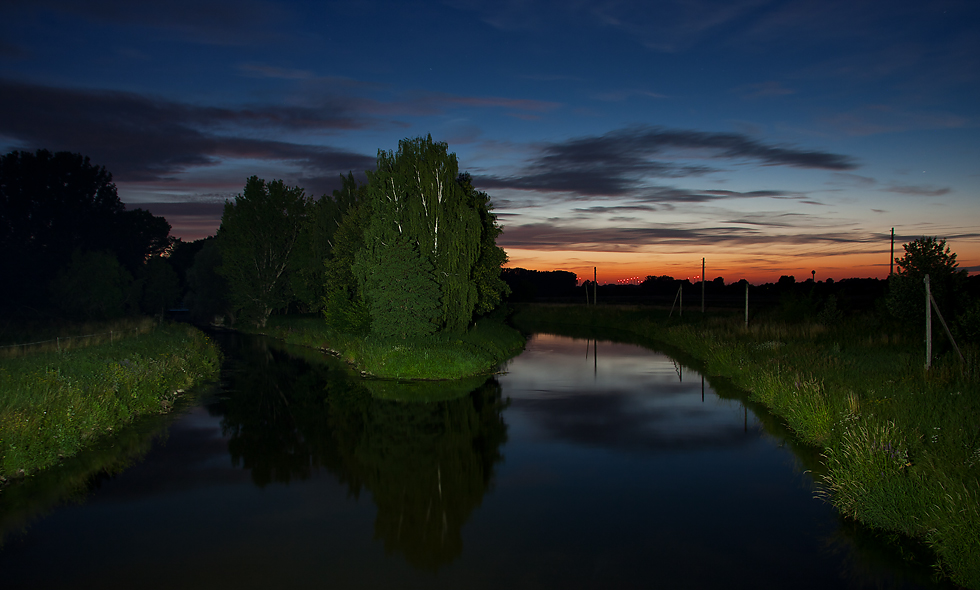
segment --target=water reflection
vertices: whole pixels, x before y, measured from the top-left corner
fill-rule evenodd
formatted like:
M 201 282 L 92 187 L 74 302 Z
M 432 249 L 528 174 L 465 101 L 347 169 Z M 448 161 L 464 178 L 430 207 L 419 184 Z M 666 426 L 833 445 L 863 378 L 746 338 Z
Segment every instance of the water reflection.
M 121 434 L 117 442 L 134 462 L 123 472 L 90 478 L 81 505 L 58 509 L 0 550 L 4 587 L 202 587 L 285 587 L 468 588 L 551 587 L 934 588 L 928 567 L 908 566 L 871 531 L 842 521 L 828 505 L 814 500 L 809 470 L 819 468 L 819 453 L 797 444 L 779 421 L 718 380 L 705 383 L 691 365 L 638 346 L 611 343 L 595 333 L 576 339 L 537 334 L 501 376 L 442 390 L 432 383 L 414 387 L 353 378 L 343 364 L 312 350 L 281 347 L 267 340 L 230 335 L 222 341 L 228 357 L 220 387 L 169 426 L 167 440 Z M 5 490 L 0 509 L 18 495 L 20 488 Z M 413 395 L 433 401 L 422 403 L 399 402 Z
M 719 449 L 734 449 L 757 439 L 757 433 L 748 431 L 742 404 L 734 401 L 727 402 L 712 395 L 706 404 L 702 388 L 699 397 L 691 396 L 703 383 L 697 373 L 689 370 L 687 382 L 683 380 L 682 367 L 668 357 L 634 345 L 609 342 L 588 341 L 547 334 L 535 334 L 523 355 L 511 361 L 509 373 L 503 380 L 515 407 L 532 415 L 540 436 L 610 449 L 667 452 Z M 581 353 L 584 343 L 591 358 L 585 363 L 568 362 Z
M 247 469 L 258 486 L 309 479 L 320 467 L 333 473 L 355 497 L 368 490 L 377 508 L 374 538 L 382 540 L 387 552 L 403 554 L 415 567 L 436 570 L 462 553 L 462 527 L 491 485 L 495 466 L 502 458 L 500 450 L 507 437 L 500 384 L 489 378 L 471 392 L 450 400 L 416 403 L 376 398 L 338 362 L 324 357 L 310 364 L 259 339 L 244 342 L 243 359 L 226 383 L 226 396 L 209 410 L 220 418 L 233 464 Z

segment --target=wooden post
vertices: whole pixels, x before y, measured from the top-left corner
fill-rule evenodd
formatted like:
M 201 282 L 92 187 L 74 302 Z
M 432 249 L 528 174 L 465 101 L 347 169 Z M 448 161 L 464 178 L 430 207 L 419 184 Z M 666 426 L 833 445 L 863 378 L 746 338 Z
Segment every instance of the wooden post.
M 745 287 L 745 328 L 748 329 L 749 319 L 749 284 L 746 280 Z
M 681 284 L 679 290 L 679 317 L 682 317 L 683 299 L 683 284 Z
M 931 313 L 931 298 L 930 277 L 927 273 L 924 278 L 925 290 L 926 334 L 926 359 L 925 368 L 927 369 L 931 368 L 932 338 Z
M 965 364 L 965 360 L 948 327 L 935 300 L 929 293 L 929 295 L 932 306 L 936 313 L 941 325 L 954 348 L 961 360 Z

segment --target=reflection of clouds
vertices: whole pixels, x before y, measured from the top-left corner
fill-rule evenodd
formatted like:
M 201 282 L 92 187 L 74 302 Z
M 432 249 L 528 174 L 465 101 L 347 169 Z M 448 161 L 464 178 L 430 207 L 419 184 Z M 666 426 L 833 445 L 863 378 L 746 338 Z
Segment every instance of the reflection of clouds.
M 597 357 L 585 340 L 537 334 L 529 340 L 525 353 L 511 362 L 508 374 L 501 378 L 505 393 L 512 401 L 512 410 L 521 416 L 510 424 L 525 423 L 542 437 L 592 446 L 645 451 L 716 448 L 742 444 L 753 439 L 744 433 L 744 417 L 737 404 L 719 399 L 707 385 L 702 403 L 700 374 L 677 365 L 665 355 L 633 345 L 599 342 Z

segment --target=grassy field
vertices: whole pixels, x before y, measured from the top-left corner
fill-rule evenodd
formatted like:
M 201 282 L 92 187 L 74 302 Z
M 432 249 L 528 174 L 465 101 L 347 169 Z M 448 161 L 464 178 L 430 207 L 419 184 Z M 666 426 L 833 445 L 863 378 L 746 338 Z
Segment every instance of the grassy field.
M 922 539 L 936 552 L 940 573 L 969 588 L 980 588 L 980 351 L 967 346 L 965 365 L 954 353 L 944 354 L 925 372 L 923 338 L 871 315 L 850 317 L 831 325 L 754 320 L 747 330 L 741 313 L 688 313 L 684 319 L 668 319 L 666 311 L 646 308 L 535 305 L 521 307 L 512 319 L 524 331 L 587 327 L 618 330 L 654 347 L 665 344 L 700 360 L 705 375 L 725 377 L 784 420 L 800 439 L 823 450 L 823 486 L 828 497 L 843 514 L 872 527 Z
M 380 339 L 373 336 L 351 335 L 333 331 L 322 318 L 315 316 L 270 316 L 266 328 L 247 331 L 266 335 L 294 344 L 332 352 L 366 375 L 386 379 L 417 380 L 442 380 L 457 379 L 493 372 L 499 364 L 522 350 L 525 342 L 520 332 L 506 325 L 503 312 L 477 321 L 476 325 L 463 334 L 438 334 L 427 338 L 410 341 Z
M 137 416 L 168 411 L 179 394 L 192 385 L 216 376 L 220 363 L 220 351 L 204 334 L 189 326 L 165 324 L 148 330 L 127 331 L 123 336 L 113 335 L 112 340 L 57 350 L 41 350 L 2 359 L 0 366 L 0 484 L 12 478 L 33 474 L 74 454 L 100 437 L 129 422 Z

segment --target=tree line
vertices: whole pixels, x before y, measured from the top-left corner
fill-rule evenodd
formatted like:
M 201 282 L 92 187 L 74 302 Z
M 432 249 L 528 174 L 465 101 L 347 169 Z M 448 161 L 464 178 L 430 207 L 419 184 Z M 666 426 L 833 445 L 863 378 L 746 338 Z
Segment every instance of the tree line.
M 474 188 L 470 174 L 460 172 L 457 159 L 447 146 L 428 137 L 400 140 L 397 152 L 379 150 L 376 169 L 367 171 L 367 183 L 358 183 L 352 172 L 342 179 L 342 188 L 314 200 L 301 187 L 250 177 L 239 195 L 226 202 L 217 235 L 190 243 L 170 236 L 167 221 L 140 209 L 128 211 L 120 201 L 110 173 L 77 153 L 15 152 L 3 156 L 0 180 L 2 271 L 18 288 L 4 290 L 4 310 L 48 311 L 79 319 L 106 318 L 135 313 L 158 313 L 183 303 L 198 322 L 226 317 L 230 322 L 264 326 L 271 313 L 290 311 L 323 314 L 332 326 L 345 332 L 404 338 L 464 330 L 479 315 L 491 312 L 510 291 L 499 275 L 508 256 L 495 242 L 501 231 L 489 195 Z

